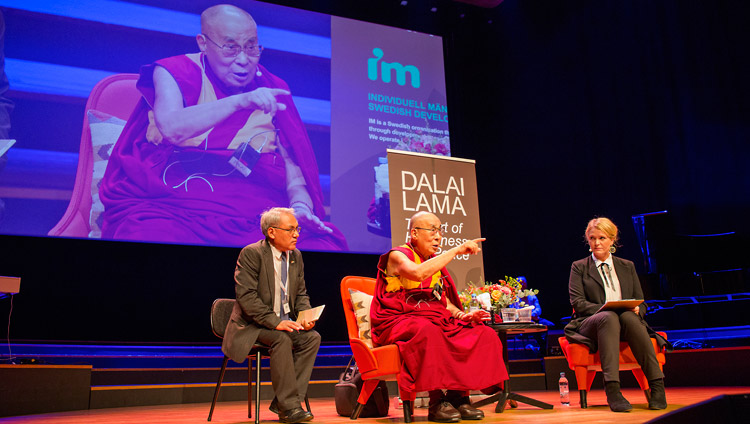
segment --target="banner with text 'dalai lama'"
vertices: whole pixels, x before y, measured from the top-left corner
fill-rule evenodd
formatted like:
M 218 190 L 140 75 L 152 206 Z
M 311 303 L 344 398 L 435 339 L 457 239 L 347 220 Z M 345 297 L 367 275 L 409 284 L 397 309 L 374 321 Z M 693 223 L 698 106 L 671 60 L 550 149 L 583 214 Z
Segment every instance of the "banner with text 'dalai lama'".
M 426 211 L 436 214 L 441 222 L 442 239 L 439 254 L 469 240 L 481 238 L 475 166 L 475 161 L 466 159 L 394 150 L 387 150 L 390 197 L 391 234 L 392 245 L 396 246 L 404 244 L 409 238 L 409 223 L 411 216 L 420 211 Z M 478 284 L 484 281 L 483 256 L 481 251 L 478 255 L 459 255 L 447 266 L 460 292 L 469 281 Z

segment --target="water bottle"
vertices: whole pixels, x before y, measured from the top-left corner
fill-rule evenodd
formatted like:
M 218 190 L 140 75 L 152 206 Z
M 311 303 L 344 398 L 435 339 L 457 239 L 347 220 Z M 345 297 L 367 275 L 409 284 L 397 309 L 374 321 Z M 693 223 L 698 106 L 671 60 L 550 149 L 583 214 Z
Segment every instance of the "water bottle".
M 395 409 L 403 409 L 403 402 L 400 396 L 395 396 L 393 399 L 392 403 L 393 403 L 392 407 Z
M 560 401 L 562 405 L 569 406 L 570 403 L 569 398 L 569 384 L 564 372 L 561 372 L 560 375 L 559 383 Z
M 480 304 L 475 293 L 471 295 L 471 300 L 469 304 L 469 311 L 470 313 L 480 309 Z

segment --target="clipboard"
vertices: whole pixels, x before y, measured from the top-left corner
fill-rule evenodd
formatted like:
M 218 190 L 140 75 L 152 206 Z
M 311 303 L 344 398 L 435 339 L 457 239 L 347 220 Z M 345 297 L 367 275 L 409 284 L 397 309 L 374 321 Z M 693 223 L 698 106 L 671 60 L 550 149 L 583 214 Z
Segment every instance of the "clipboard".
M 623 310 L 632 309 L 645 301 L 642 299 L 624 299 L 617 301 L 609 301 L 604 304 L 597 312 L 603 311 L 616 310 Z
M 311 309 L 300 311 L 296 322 L 301 324 L 303 320 L 307 320 L 309 322 L 313 322 L 318 320 L 322 314 L 325 305 L 322 305 Z

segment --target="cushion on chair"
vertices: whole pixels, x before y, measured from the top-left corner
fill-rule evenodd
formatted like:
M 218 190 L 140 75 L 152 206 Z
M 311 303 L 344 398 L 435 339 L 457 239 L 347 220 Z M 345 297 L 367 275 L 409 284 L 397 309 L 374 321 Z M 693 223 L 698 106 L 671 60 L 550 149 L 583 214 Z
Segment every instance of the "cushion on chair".
M 358 330 L 359 337 L 368 347 L 373 348 L 371 333 L 370 308 L 373 296 L 353 289 L 349 289 L 351 299 L 358 326 Z
M 99 197 L 99 188 L 109 159 L 115 144 L 123 129 L 126 121 L 103 112 L 91 109 L 87 111 L 92 144 L 93 156 L 93 171 L 91 187 L 92 205 L 90 213 L 90 231 L 87 237 L 94 238 L 101 238 L 101 213 L 105 210 Z

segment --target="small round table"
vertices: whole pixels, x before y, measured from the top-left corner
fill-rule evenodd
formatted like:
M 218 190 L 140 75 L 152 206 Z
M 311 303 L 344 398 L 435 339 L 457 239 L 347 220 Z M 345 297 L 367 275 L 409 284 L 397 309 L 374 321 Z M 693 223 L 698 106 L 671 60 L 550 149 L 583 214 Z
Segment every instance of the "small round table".
M 503 358 L 507 371 L 509 367 L 508 345 L 507 341 L 508 335 L 513 335 L 542 332 L 547 332 L 547 326 L 530 322 L 510 322 L 504 323 L 486 324 L 496 331 L 503 345 Z M 474 407 L 484 406 L 497 401 L 495 412 L 503 413 L 509 400 L 511 403 L 520 402 L 544 409 L 553 409 L 553 405 L 531 398 L 510 391 L 510 379 L 504 382 L 503 391 L 477 402 L 472 405 Z

